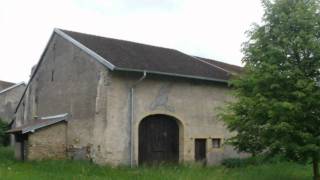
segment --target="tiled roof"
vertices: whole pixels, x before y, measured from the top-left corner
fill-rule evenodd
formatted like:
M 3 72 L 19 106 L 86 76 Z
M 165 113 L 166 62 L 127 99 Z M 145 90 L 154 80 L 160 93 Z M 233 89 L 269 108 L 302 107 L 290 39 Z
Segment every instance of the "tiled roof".
M 127 41 L 102 37 L 98 36 L 63 30 L 59 30 L 66 34 L 74 40 L 80 43 L 87 48 L 94 52 L 114 66 L 114 70 L 127 70 L 163 73 L 169 75 L 173 74 L 188 77 L 197 77 L 211 80 L 226 81 L 230 79 L 231 73 L 221 68 L 209 65 L 193 57 L 176 50 L 143 44 Z
M 243 67 L 239 66 L 226 63 L 219 61 L 218 61 L 211 59 L 199 57 L 195 57 L 206 62 L 215 66 L 217 66 L 233 74 L 241 74 L 243 71 L 244 70 Z

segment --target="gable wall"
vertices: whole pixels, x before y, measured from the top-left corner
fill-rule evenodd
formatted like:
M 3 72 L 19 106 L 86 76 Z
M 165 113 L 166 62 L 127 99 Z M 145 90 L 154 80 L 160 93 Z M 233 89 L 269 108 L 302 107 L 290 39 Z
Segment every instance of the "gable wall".
M 95 115 L 97 87 L 100 77 L 100 71 L 107 72 L 105 68 L 94 60 L 84 52 L 59 36 L 54 35 L 43 58 L 43 61 L 38 70 L 29 87 L 23 101 L 18 110 L 16 122 L 17 126 L 31 122 L 35 116 L 44 117 L 65 113 L 69 113 L 67 128 L 67 148 L 72 150 L 70 157 L 77 159 L 87 159 L 87 152 L 82 153 L 74 157 L 73 155 L 84 149 L 89 149 L 92 143 L 93 127 L 93 123 Z

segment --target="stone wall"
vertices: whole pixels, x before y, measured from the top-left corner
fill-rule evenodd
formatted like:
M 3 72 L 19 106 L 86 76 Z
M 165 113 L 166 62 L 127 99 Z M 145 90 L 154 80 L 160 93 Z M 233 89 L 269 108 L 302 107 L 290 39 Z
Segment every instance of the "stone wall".
M 232 100 L 230 94 L 230 90 L 227 85 L 212 82 L 163 76 L 148 75 L 134 90 L 133 117 L 133 163 L 138 165 L 138 142 L 139 144 L 138 133 L 139 125 L 142 119 L 149 115 L 158 114 L 168 115 L 174 117 L 178 120 L 180 135 L 179 150 L 180 162 L 191 162 L 195 160 L 195 138 L 207 139 L 207 153 L 206 155 L 208 164 L 219 164 L 223 158 L 236 157 L 242 157 L 247 155 L 237 153 L 232 147 L 222 144 L 231 135 L 227 130 L 222 122 L 217 119 L 218 108 L 224 106 L 226 102 Z M 103 93 L 104 104 L 97 99 L 97 104 L 102 107 L 96 109 L 98 115 L 95 119 L 93 149 L 93 160 L 100 164 L 110 164 L 117 165 L 130 163 L 130 151 L 129 144 L 130 138 L 129 129 L 129 94 L 130 86 L 142 76 L 142 73 L 112 72 L 99 87 Z M 221 148 L 214 148 L 212 144 L 212 140 L 217 138 L 221 140 Z M 109 84 L 107 88 L 102 84 Z
M 50 126 L 37 130 L 33 133 L 30 133 L 28 137 L 27 158 L 29 160 L 55 159 L 65 159 L 67 156 L 66 152 L 67 148 L 66 133 L 66 123 L 64 122 L 60 122 L 58 123 Z
M 90 150 L 91 147 L 96 104 L 97 85 L 101 76 L 101 71 L 106 72 L 106 68 L 98 63 L 90 56 L 64 39 L 54 34 L 43 56 L 43 60 L 30 84 L 28 88 L 22 104 L 19 107 L 16 117 L 15 125 L 20 126 L 23 124 L 27 124 L 32 122 L 35 116 L 42 117 L 66 113 L 69 113 L 67 129 L 67 144 L 68 154 L 71 158 L 78 159 L 90 159 L 90 157 L 83 153 L 84 149 Z
M 22 84 L 14 88 L 4 92 L 0 94 L 0 118 L 9 123 L 12 119 L 14 114 L 15 109 L 21 97 L 23 92 L 25 89 L 25 84 Z

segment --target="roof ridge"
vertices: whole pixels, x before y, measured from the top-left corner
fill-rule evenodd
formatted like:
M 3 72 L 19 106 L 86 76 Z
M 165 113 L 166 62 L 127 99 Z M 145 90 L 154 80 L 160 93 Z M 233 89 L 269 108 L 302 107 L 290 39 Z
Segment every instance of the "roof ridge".
M 133 43 L 139 45 L 149 46 L 157 48 L 167 49 L 172 50 L 179 51 L 173 48 L 164 47 L 164 46 L 155 45 L 144 43 L 139 42 L 131 40 L 121 39 L 106 37 L 101 35 L 97 35 L 86 33 L 79 32 L 75 31 L 65 30 L 66 29 L 54 28 L 63 32 L 65 32 L 63 31 L 69 32 L 81 34 L 85 35 L 92 36 L 100 38 L 102 38 L 110 40 L 120 41 L 124 42 Z
M 214 67 L 218 68 L 226 72 L 228 73 L 226 74 L 230 74 L 230 72 L 216 65 L 212 64 L 209 63 L 197 57 L 193 56 L 190 56 L 198 60 L 199 61 L 211 66 Z
M 206 58 L 198 56 L 193 56 L 201 59 L 204 59 L 214 61 L 221 63 L 222 63 L 233 66 L 243 68 L 242 66 L 238 65 L 225 62 L 214 59 Z

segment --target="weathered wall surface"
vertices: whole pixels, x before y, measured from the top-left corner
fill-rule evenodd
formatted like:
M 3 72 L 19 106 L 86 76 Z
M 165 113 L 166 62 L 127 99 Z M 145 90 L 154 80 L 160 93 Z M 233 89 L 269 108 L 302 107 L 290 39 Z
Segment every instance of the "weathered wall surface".
M 0 118 L 9 123 L 12 119 L 14 114 L 15 109 L 20 99 L 25 88 L 25 85 L 23 84 L 20 85 L 7 91 L 0 93 Z
M 195 154 L 194 149 L 194 142 L 195 138 L 203 138 L 207 139 L 207 160 L 209 164 L 218 164 L 223 158 L 234 157 L 244 156 L 237 153 L 229 146 L 223 146 L 217 149 L 212 147 L 212 138 L 220 138 L 222 142 L 230 135 L 222 123 L 217 120 L 218 107 L 223 106 L 226 101 L 231 100 L 228 87 L 224 85 L 201 81 L 188 80 L 179 78 L 154 76 L 147 75 L 147 78 L 140 83 L 135 89 L 134 94 L 133 134 L 134 164 L 138 164 L 138 129 L 140 121 L 146 116 L 154 114 L 163 114 L 173 116 L 179 120 L 180 139 L 179 146 L 180 161 L 194 161 Z M 107 93 L 104 98 L 106 101 L 104 106 L 107 107 L 107 111 L 97 108 L 97 113 L 104 114 L 106 118 L 95 119 L 94 157 L 94 161 L 101 164 L 107 163 L 116 165 L 121 164 L 129 164 L 130 155 L 129 144 L 129 87 L 142 76 L 142 74 L 118 73 L 109 73 L 109 80 L 104 81 L 109 85 Z
M 27 157 L 28 160 L 32 160 L 53 159 L 65 159 L 67 154 L 66 151 L 67 150 L 66 145 L 67 147 L 66 140 L 66 123 L 64 122 L 60 122 L 60 123 L 52 125 L 48 127 L 41 129 L 38 130 L 34 133 L 30 133 L 28 138 Z
M 16 118 L 16 127 L 22 124 L 26 124 L 32 121 L 35 116 L 48 116 L 66 113 L 69 113 L 67 129 L 67 149 L 73 151 L 69 153 L 73 158 L 78 159 L 87 158 L 85 153 L 77 153 L 78 150 L 81 151 L 91 146 L 93 131 L 93 123 L 95 115 L 96 98 L 97 90 L 97 85 L 100 78 L 100 71 L 105 71 L 105 68 L 99 64 L 84 52 L 59 36 L 54 35 L 43 58 L 43 61 L 39 68 L 28 89 L 23 102 L 20 106 Z M 76 153 L 76 157 L 72 156 Z

